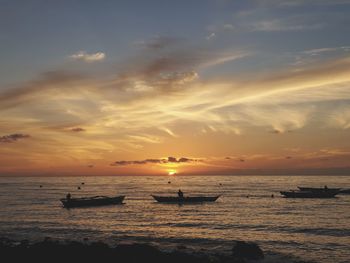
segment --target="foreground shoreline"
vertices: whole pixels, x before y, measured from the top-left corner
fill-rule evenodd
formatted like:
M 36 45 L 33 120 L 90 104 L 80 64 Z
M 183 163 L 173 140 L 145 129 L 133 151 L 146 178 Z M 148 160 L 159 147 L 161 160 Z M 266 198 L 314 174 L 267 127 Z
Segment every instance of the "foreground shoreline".
M 57 260 L 69 260 L 76 259 L 80 262 L 85 260 L 94 261 L 112 262 L 139 262 L 198 263 L 228 263 L 271 262 L 275 263 L 282 262 L 305 263 L 315 263 L 317 262 L 305 261 L 294 258 L 286 257 L 268 258 L 258 245 L 252 242 L 237 241 L 233 241 L 232 253 L 229 255 L 218 252 L 214 254 L 204 250 L 200 253 L 189 252 L 185 246 L 179 246 L 171 251 L 164 251 L 152 245 L 144 243 L 116 244 L 114 247 L 103 242 L 58 241 L 50 238 L 46 238 L 41 241 L 32 243 L 27 240 L 17 241 L 11 240 L 7 238 L 0 238 L 0 252 L 2 256 L 10 257 L 13 260 L 23 259 L 30 260 L 48 260 L 47 255 L 52 259 Z

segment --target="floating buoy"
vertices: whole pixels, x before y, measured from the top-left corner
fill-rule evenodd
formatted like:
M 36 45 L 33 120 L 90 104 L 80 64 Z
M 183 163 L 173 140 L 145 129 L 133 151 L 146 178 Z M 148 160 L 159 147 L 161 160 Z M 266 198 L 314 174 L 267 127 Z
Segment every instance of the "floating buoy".
M 40 188 L 42 188 L 42 185 L 40 185 Z
M 171 184 L 171 181 L 168 181 L 168 184 Z
M 82 188 L 79 186 L 76 188 L 79 190 Z
M 80 184 L 84 185 L 86 183 L 83 182 Z

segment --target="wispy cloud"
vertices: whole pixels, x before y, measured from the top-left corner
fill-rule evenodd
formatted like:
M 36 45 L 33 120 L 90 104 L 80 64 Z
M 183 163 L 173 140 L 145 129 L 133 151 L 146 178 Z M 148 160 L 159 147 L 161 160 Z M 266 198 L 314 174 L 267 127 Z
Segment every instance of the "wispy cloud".
M 213 32 L 211 33 L 205 37 L 207 38 L 205 39 L 209 40 L 215 38 L 216 34 Z
M 279 31 L 294 31 L 313 30 L 322 28 L 325 25 L 321 23 L 317 23 L 309 24 L 300 22 L 298 19 L 290 18 L 288 19 L 281 19 L 265 20 L 257 21 L 251 24 L 251 30 L 254 31 L 264 31 L 268 32 Z
M 59 93 L 64 90 L 69 91 L 69 88 L 73 87 L 76 89 L 81 81 L 87 79 L 81 75 L 71 72 L 57 70 L 43 73 L 36 79 L 32 81 L 29 81 L 19 86 L 12 87 L 0 93 L 0 108 L 10 108 L 15 107 L 23 103 L 30 103 L 30 101 L 36 100 L 47 96 Z
M 45 142 L 42 154 L 50 152 L 54 155 L 61 155 L 56 150 L 60 145 L 67 151 L 67 155 L 59 158 L 81 158 L 85 157 L 106 159 L 117 153 L 139 153 L 140 149 L 151 150 L 156 149 L 161 154 L 169 143 L 190 145 L 195 140 L 206 140 L 210 144 L 209 137 L 220 138 L 229 135 L 239 136 L 244 140 L 245 136 L 253 132 L 268 137 L 274 137 L 269 132 L 274 131 L 283 136 L 274 136 L 277 140 L 289 135 L 287 131 L 292 131 L 291 136 L 314 122 L 328 125 L 334 129 L 347 128 L 347 119 L 336 122 L 330 120 L 342 115 L 345 109 L 335 108 L 333 102 L 350 100 L 349 82 L 350 59 L 346 57 L 341 59 L 325 60 L 296 70 L 289 68 L 263 74 L 252 74 L 244 77 L 230 76 L 219 79 L 203 79 L 199 72 L 212 68 L 221 63 L 238 63 L 240 58 L 247 56 L 250 52 L 239 50 L 213 50 L 180 45 L 177 51 L 174 46 L 170 51 L 162 49 L 161 55 L 153 49 L 145 50 L 120 65 L 124 66 L 116 75 L 93 77 L 58 71 L 53 74 L 45 74 L 38 79 L 10 89 L 0 94 L 0 118 L 3 122 L 2 127 L 11 127 L 6 133 L 19 129 L 24 133 L 39 135 L 29 143 L 35 143 L 37 139 Z M 74 128 L 80 128 L 89 132 L 83 136 L 75 136 L 62 130 L 70 130 Z M 47 127 L 62 127 L 55 129 L 47 129 Z M 28 124 L 28 130 L 21 129 Z M 135 158 L 130 155 L 131 161 Z
M 274 7 L 278 6 L 281 7 L 294 7 L 304 5 L 314 6 L 321 5 L 339 5 L 350 4 L 348 0 L 256 0 L 255 2 L 259 5 L 269 7 L 267 6 Z
M 104 60 L 106 56 L 105 53 L 101 52 L 92 53 L 88 53 L 85 51 L 78 51 L 78 52 L 69 56 L 71 59 L 84 61 L 87 62 L 93 62 L 100 61 Z
M 0 143 L 12 143 L 22 139 L 25 139 L 30 137 L 30 135 L 24 134 L 19 134 L 15 133 L 17 134 L 12 134 L 1 136 L 0 137 Z
M 340 47 L 329 47 L 313 49 L 303 51 L 302 53 L 308 55 L 315 56 L 324 53 L 332 52 L 341 51 L 349 52 L 350 50 L 350 46 L 342 46 Z
M 348 106 L 338 106 L 330 112 L 329 117 L 330 115 L 329 122 L 330 126 L 332 127 L 336 127 L 344 129 L 349 129 L 350 127 L 350 107 Z

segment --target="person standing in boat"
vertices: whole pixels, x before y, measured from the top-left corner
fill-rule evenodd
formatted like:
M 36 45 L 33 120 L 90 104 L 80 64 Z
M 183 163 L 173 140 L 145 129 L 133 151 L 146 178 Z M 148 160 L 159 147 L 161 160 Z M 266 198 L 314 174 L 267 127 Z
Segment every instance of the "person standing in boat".
M 66 196 L 67 201 L 70 201 L 71 199 L 71 194 L 69 192 Z
M 180 198 L 184 198 L 184 195 L 182 191 L 181 190 L 180 188 L 178 192 L 178 197 Z

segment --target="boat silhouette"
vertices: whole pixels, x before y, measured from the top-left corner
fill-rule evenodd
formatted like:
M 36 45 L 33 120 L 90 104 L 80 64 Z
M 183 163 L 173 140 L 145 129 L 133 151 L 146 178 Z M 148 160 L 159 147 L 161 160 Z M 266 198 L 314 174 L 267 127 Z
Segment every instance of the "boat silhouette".
M 123 200 L 124 200 L 125 196 L 117 196 L 113 197 L 103 196 L 95 196 L 93 197 L 73 198 L 68 198 L 70 199 L 65 198 L 61 199 L 60 200 L 65 208 L 85 207 L 92 206 L 101 206 L 118 204 L 122 204 Z

